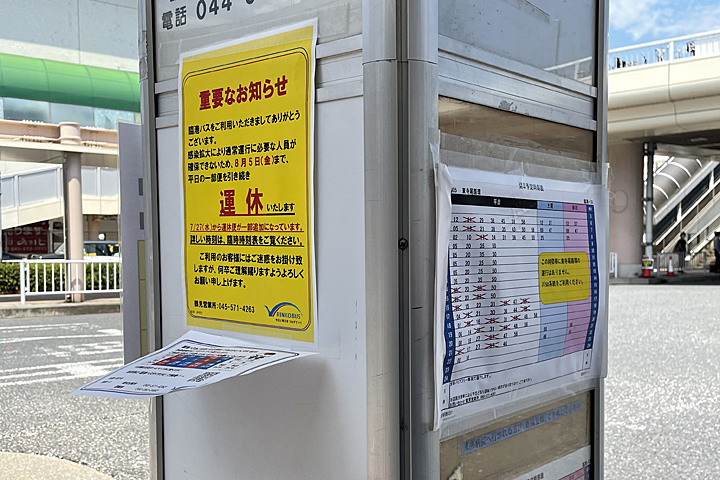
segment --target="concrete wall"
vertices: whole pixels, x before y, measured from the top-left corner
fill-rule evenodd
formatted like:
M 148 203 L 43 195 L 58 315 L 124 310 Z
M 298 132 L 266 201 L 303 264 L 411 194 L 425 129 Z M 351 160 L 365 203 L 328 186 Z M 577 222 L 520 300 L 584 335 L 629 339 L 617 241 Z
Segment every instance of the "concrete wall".
M 138 71 L 137 46 L 137 0 L 34 0 L 30 2 L 22 2 L 15 0 L 0 0 L 0 52 L 25 56 L 131 71 Z
M 608 147 L 608 155 L 610 166 L 609 188 L 611 193 L 610 210 L 610 240 L 609 251 L 618 253 L 618 276 L 628 277 L 640 273 L 644 225 L 642 200 L 643 196 L 643 158 L 642 143 L 612 145 Z

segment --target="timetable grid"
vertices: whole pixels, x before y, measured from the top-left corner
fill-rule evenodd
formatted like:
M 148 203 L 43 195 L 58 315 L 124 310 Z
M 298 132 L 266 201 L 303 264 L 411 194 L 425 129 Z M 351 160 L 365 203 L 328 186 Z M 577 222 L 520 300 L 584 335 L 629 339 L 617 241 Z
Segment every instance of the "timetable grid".
M 476 381 L 483 376 L 538 363 L 584 351 L 578 370 L 589 369 L 599 302 L 599 285 L 594 207 L 590 200 L 585 203 L 552 202 L 479 195 L 451 194 L 452 204 L 444 326 L 445 358 L 443 365 L 443 384 L 451 385 L 469 380 Z M 463 404 L 468 399 L 448 402 L 442 407 L 446 409 Z

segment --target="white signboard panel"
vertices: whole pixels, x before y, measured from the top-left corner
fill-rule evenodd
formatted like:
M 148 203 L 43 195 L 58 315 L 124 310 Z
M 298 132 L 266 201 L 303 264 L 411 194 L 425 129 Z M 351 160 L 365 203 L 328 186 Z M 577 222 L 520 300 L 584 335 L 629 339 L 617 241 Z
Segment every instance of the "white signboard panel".
M 158 0 L 154 4 L 155 59 L 157 80 L 161 81 L 176 77 L 181 53 L 226 41 L 231 38 L 239 38 L 289 24 L 314 18 L 318 19 L 317 36 L 321 43 L 360 34 L 362 26 L 361 9 L 362 0 Z
M 436 355 L 436 384 L 437 418 L 439 423 L 461 418 L 521 398 L 564 387 L 585 378 L 599 377 L 604 371 L 604 337 L 606 329 L 606 250 L 597 232 L 605 232 L 607 227 L 606 193 L 601 185 L 581 184 L 447 167 L 440 165 L 438 169 L 438 247 Z
M 558 459 L 517 478 L 514 480 L 589 480 L 592 478 L 591 455 L 591 446 L 586 446 L 572 453 Z

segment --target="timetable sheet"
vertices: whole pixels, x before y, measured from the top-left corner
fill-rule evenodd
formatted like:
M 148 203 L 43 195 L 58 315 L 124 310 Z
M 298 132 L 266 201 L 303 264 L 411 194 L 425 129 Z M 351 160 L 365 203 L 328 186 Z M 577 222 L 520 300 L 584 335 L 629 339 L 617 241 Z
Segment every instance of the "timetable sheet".
M 450 217 L 437 227 L 447 231 L 439 236 L 438 257 L 439 261 L 437 286 L 436 381 L 437 419 L 439 423 L 472 414 L 524 396 L 538 394 L 601 374 L 604 360 L 603 343 L 598 341 L 605 331 L 605 305 L 606 255 L 603 238 L 607 223 L 607 209 L 603 187 L 599 185 L 569 183 L 519 175 L 507 175 L 447 167 L 449 178 L 443 183 L 439 177 L 438 201 L 446 200 L 447 206 L 438 205 L 438 212 Z

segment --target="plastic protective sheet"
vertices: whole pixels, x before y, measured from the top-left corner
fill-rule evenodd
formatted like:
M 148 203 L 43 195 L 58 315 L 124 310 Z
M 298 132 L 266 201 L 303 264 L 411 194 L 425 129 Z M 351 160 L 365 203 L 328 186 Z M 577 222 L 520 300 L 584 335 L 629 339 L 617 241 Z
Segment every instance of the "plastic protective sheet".
M 512 410 L 569 395 L 592 386 L 592 380 L 606 375 L 606 267 L 605 234 L 607 223 L 607 192 L 598 173 L 442 151 L 442 159 L 468 168 L 449 167 L 438 162 L 436 166 L 437 197 L 436 350 L 436 422 L 444 439 L 503 415 Z M 434 147 L 435 154 L 440 158 L 440 150 Z
M 261 342 L 293 348 L 315 349 L 317 345 L 314 237 L 314 105 L 315 51 L 317 22 L 313 20 L 190 52 L 181 57 L 179 140 L 183 170 L 185 287 L 188 326 L 266 337 Z
M 463 480 L 489 479 L 499 480 L 588 480 L 591 476 L 592 462 L 592 428 L 594 412 L 592 392 L 586 391 L 578 394 L 540 405 L 501 419 L 491 424 L 464 433 L 441 443 L 440 452 L 440 478 L 457 480 L 461 471 Z

